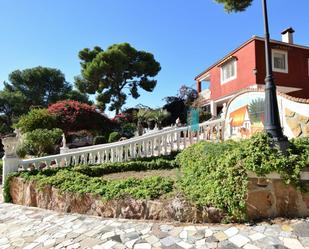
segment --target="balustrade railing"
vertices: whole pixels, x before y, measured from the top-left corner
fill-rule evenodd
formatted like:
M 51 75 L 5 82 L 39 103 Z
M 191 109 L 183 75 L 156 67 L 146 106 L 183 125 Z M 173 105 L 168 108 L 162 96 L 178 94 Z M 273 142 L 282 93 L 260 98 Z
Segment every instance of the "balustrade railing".
M 145 157 L 166 155 L 174 151 L 181 150 L 200 140 L 207 140 L 216 141 L 223 140 L 223 131 L 224 119 L 217 119 L 219 120 L 208 121 L 200 124 L 195 127 L 188 126 L 184 127 L 174 127 L 145 135 L 117 142 L 106 144 L 91 146 L 68 150 L 65 153 L 30 159 L 20 159 L 16 157 L 11 158 L 4 156 L 4 160 L 3 179 L 8 172 L 31 169 L 41 169 L 51 167 L 64 167 L 78 165 L 89 165 L 100 164 L 110 162 L 121 162 L 140 157 Z M 3 143 L 6 144 L 6 140 L 4 139 Z

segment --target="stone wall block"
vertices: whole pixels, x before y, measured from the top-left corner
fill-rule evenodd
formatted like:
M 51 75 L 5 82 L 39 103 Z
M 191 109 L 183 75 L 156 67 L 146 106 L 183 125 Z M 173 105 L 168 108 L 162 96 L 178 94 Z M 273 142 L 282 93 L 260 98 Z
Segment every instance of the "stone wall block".
M 168 217 L 165 211 L 166 211 L 166 209 L 164 203 L 164 202 L 152 200 L 148 200 L 150 201 L 147 201 L 147 207 L 148 207 L 146 211 L 145 218 L 146 219 L 158 220 L 167 219 Z
M 168 217 L 173 218 L 171 219 L 176 220 L 182 222 L 188 222 L 195 216 L 194 211 L 191 205 L 181 196 L 175 196 L 167 206 Z
M 297 137 L 301 135 L 302 131 L 300 123 L 296 120 L 298 119 L 289 119 L 288 118 L 287 123 L 293 133 L 294 136 Z
M 259 219 L 263 218 L 274 217 L 275 213 L 273 209 L 273 206 L 275 202 L 275 199 L 273 195 L 269 189 L 261 189 L 263 190 L 250 191 L 248 192 L 247 201 L 247 212 L 248 216 L 252 219 Z
M 307 116 L 302 115 L 296 112 L 294 112 L 286 108 L 285 111 L 285 113 L 286 121 L 294 136 L 297 137 L 302 136 L 300 137 L 305 137 L 309 136 L 309 117 Z
M 309 117 L 308 117 L 298 114 L 298 117 L 297 118 L 299 123 L 305 124 L 309 122 Z
M 309 137 L 309 124 L 305 125 L 304 124 L 302 131 L 303 129 L 303 136 L 308 137 Z
M 309 206 L 306 206 L 303 199 L 303 195 L 293 187 L 289 185 L 284 184 L 281 180 L 273 180 L 273 188 L 274 194 L 276 197 L 276 204 L 277 216 L 288 217 L 295 217 L 300 216 L 309 215 L 309 214 L 308 210 Z
M 93 211 L 94 205 L 93 207 L 94 200 L 91 195 L 87 194 L 82 194 L 84 195 L 70 195 L 70 204 L 68 208 L 71 211 L 69 212 L 79 213 L 83 213 L 92 214 L 96 213 Z
M 12 198 L 12 202 L 19 205 L 24 205 L 24 196 L 23 191 L 24 185 L 20 178 L 14 178 L 14 179 L 10 181 L 10 194 Z
M 204 210 L 203 222 L 217 223 L 221 222 L 224 216 L 224 213 L 220 209 L 212 207 L 205 207 Z
M 50 209 L 54 210 L 53 209 L 53 202 L 52 197 L 53 193 L 52 188 L 51 186 L 43 186 L 45 187 L 40 190 L 42 191 L 36 191 L 37 193 L 37 197 L 36 195 L 37 201 L 37 206 L 41 208 Z
M 99 202 L 96 208 L 97 215 L 108 218 L 114 218 L 118 217 L 120 212 L 117 209 L 117 203 L 113 201 L 109 201 L 105 202 L 101 201 L 102 202 Z
M 34 183 L 32 182 L 28 182 L 24 184 L 26 185 L 25 186 L 24 190 L 25 196 L 24 194 L 25 199 L 24 201 L 26 206 L 37 206 L 36 189 L 36 187 Z
M 119 218 L 125 218 L 142 219 L 145 217 L 146 211 L 146 206 L 145 201 L 132 199 L 133 198 L 127 197 L 129 198 L 120 199 L 119 198 L 118 203 L 120 210 Z
M 295 112 L 294 112 L 287 108 L 285 108 L 285 116 L 288 117 L 294 117 L 295 116 Z

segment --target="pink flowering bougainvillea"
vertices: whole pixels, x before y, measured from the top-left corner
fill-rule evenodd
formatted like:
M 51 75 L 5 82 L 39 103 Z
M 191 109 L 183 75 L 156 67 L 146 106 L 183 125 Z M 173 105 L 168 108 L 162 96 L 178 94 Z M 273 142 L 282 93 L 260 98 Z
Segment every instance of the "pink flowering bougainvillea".
M 64 100 L 51 105 L 48 108 L 49 113 L 53 114 L 57 116 L 58 126 L 60 128 L 66 133 L 75 131 L 86 130 L 98 130 L 105 131 L 112 128 L 113 122 L 109 118 L 102 114 L 97 111 L 95 107 L 87 104 L 76 101 L 68 100 Z

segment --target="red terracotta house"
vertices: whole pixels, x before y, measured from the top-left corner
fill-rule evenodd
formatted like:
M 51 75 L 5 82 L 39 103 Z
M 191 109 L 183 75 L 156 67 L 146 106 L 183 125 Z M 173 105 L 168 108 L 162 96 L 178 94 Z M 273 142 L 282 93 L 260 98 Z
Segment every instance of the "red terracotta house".
M 240 91 L 247 88 L 260 88 L 265 86 L 264 82 L 265 76 L 265 62 L 264 39 L 260 37 L 254 36 L 220 60 L 195 77 L 197 84 L 197 90 L 201 99 L 200 104 L 205 108 L 210 110 L 213 116 L 217 116 L 218 112 L 222 109 L 223 104 L 227 102 Z M 271 48 L 273 72 L 278 91 L 282 92 L 295 97 L 302 98 L 309 98 L 309 47 L 293 44 L 293 34 L 294 30 L 290 27 L 282 32 L 282 41 L 271 40 L 270 44 Z M 206 85 L 210 87 L 204 89 Z

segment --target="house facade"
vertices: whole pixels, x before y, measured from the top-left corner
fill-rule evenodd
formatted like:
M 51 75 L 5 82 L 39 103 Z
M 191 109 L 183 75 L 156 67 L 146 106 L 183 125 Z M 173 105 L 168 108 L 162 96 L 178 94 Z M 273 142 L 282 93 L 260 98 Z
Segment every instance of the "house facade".
M 199 105 L 211 111 L 213 116 L 217 116 L 225 104 L 238 93 L 245 89 L 253 89 L 264 88 L 265 84 L 264 82 L 266 73 L 265 60 L 265 55 L 264 38 L 254 36 L 220 60 L 195 77 L 198 93 L 199 91 Z M 291 27 L 282 32 L 282 41 L 271 40 L 270 44 L 274 79 L 277 87 L 277 90 L 288 95 L 299 98 L 309 98 L 309 47 L 293 44 L 293 33 L 294 31 Z

